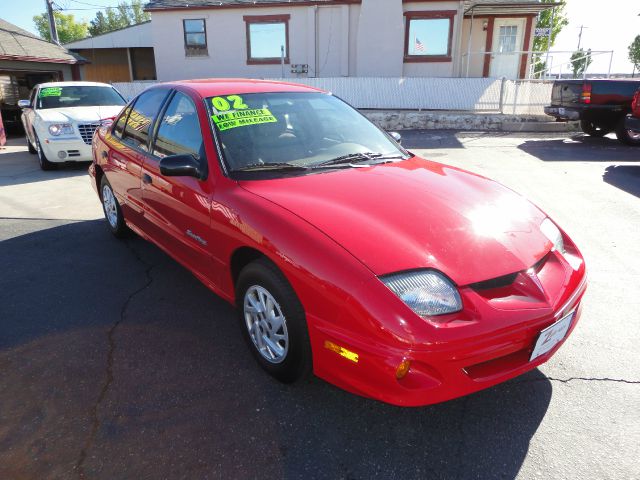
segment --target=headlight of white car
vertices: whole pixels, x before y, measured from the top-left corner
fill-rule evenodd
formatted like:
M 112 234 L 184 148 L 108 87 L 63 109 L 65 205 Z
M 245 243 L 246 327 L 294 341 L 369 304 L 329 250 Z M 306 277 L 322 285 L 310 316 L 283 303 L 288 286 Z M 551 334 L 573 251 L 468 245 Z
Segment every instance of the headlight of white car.
M 66 135 L 70 135 L 74 133 L 73 126 L 68 123 L 63 124 L 49 124 L 48 129 L 49 133 L 54 136 Z
M 408 306 L 418 315 L 424 317 L 440 315 L 456 312 L 462 310 L 462 302 L 457 288 L 442 274 L 433 270 L 421 270 L 417 271 L 402 272 L 381 277 L 381 281 L 390 289 Z

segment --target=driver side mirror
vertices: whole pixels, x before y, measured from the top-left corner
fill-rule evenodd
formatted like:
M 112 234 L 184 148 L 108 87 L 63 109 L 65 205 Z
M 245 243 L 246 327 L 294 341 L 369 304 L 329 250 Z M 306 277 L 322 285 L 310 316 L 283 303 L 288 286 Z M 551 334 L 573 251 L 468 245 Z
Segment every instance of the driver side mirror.
M 200 160 L 196 159 L 192 154 L 178 154 L 164 157 L 160 160 L 159 167 L 161 174 L 168 177 L 175 176 L 188 176 L 203 180 L 206 178 L 206 172 L 202 169 Z
M 22 99 L 18 101 L 18 107 L 22 109 L 29 108 L 31 107 L 31 104 L 30 100 L 28 100 Z
M 388 132 L 388 133 L 397 143 L 401 145 L 402 143 L 402 136 L 397 132 Z

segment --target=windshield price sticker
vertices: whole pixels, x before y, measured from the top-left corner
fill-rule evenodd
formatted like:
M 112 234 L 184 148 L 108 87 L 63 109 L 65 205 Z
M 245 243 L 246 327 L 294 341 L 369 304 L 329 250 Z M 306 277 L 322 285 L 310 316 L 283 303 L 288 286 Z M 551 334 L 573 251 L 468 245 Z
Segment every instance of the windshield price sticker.
M 48 87 L 41 89 L 39 93 L 39 97 L 57 97 L 61 96 L 62 91 L 62 87 Z
M 275 123 L 278 121 L 266 107 L 261 109 L 254 109 L 234 111 L 211 116 L 218 129 L 221 131 L 244 126 L 268 123 Z

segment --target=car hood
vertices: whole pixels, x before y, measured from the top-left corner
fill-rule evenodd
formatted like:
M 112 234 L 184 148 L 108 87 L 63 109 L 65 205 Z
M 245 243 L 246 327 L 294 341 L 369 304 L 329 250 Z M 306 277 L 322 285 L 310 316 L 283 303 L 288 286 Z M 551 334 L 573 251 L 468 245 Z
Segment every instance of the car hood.
M 546 215 L 518 194 L 492 180 L 461 170 L 415 157 L 405 161 L 376 166 L 271 180 L 241 181 L 242 187 L 294 213 L 315 226 L 346 249 L 377 275 L 422 268 L 433 268 L 443 272 L 459 285 L 465 285 L 528 269 L 549 251 L 551 243 L 541 232 L 539 227 Z
M 116 116 L 121 110 L 123 106 L 93 106 L 91 107 L 78 107 L 60 108 L 37 110 L 37 114 L 43 121 L 50 122 L 71 123 L 69 122 L 88 123 L 92 123 L 107 118 Z

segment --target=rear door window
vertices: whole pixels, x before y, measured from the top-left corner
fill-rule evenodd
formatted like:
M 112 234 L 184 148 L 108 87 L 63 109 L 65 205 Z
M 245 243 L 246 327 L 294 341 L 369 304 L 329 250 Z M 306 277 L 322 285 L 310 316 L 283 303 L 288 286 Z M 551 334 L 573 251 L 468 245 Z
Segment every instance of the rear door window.
M 168 92 L 166 89 L 153 89 L 141 94 L 135 102 L 126 121 L 123 137 L 123 141 L 134 148 L 144 151 L 148 151 L 148 142 L 150 129 L 159 111 Z
M 154 143 L 153 154 L 158 157 L 162 158 L 166 156 L 180 154 L 191 154 L 198 158 L 204 158 L 202 134 L 195 104 L 189 96 L 177 91 L 164 113 L 160 122 L 157 135 Z

